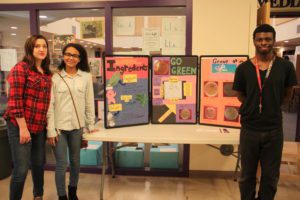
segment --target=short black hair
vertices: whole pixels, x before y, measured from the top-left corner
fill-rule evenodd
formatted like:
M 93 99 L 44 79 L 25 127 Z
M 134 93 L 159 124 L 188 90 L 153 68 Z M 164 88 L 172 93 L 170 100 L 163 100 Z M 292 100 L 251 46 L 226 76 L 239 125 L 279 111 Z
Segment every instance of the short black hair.
M 253 38 L 254 40 L 257 33 L 265 32 L 269 32 L 273 33 L 273 38 L 275 41 L 276 35 L 275 29 L 270 25 L 268 24 L 261 24 L 263 25 L 259 25 L 254 31 L 253 34 Z
M 82 45 L 75 43 L 69 43 L 64 47 L 62 51 L 63 55 L 69 47 L 72 47 L 76 49 L 79 53 L 80 57 L 80 61 L 77 65 L 76 67 L 82 71 L 89 72 L 90 72 L 90 68 L 88 64 L 88 60 L 87 53 L 85 49 Z M 59 70 L 65 69 L 65 63 L 63 59 L 61 63 L 58 67 Z

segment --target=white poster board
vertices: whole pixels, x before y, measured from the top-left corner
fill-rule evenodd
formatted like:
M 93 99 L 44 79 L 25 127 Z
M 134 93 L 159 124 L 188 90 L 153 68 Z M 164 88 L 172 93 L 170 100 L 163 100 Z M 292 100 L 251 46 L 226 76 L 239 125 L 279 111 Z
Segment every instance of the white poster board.
M 119 36 L 123 36 L 134 35 L 135 33 L 135 17 L 114 17 L 115 29 L 116 33 L 115 35 Z
M 143 51 L 160 51 L 160 28 L 158 27 L 156 28 L 144 28 L 143 31 Z
M 162 40 L 162 54 L 165 55 L 185 55 L 185 34 L 184 36 L 174 35 L 169 35 L 171 36 L 163 37 Z
M 0 65 L 1 71 L 10 71 L 13 66 L 17 63 L 17 53 L 16 49 L 0 49 Z

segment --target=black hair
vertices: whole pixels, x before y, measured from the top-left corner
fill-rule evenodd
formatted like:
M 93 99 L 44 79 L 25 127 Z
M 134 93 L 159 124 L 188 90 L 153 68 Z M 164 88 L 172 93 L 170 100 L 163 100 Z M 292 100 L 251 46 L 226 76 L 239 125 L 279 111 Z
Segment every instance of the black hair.
M 254 31 L 253 34 L 253 38 L 254 40 L 257 33 L 265 32 L 269 32 L 273 33 L 273 38 L 275 41 L 276 35 L 275 29 L 270 25 L 268 24 L 261 24 L 263 25 L 259 25 Z
M 24 46 L 25 54 L 22 60 L 22 61 L 27 63 L 30 67 L 30 69 L 36 72 L 38 72 L 38 71 L 35 65 L 35 59 L 33 55 L 34 47 L 35 49 L 35 44 L 38 39 L 43 39 L 45 42 L 47 46 L 47 54 L 45 58 L 45 59 L 42 60 L 41 67 L 43 69 L 44 73 L 48 75 L 52 73 L 51 72 L 49 68 L 50 63 L 49 46 L 46 38 L 42 35 L 33 35 L 27 39 Z
M 82 45 L 75 43 L 69 43 L 63 48 L 62 53 L 65 54 L 66 50 L 70 47 L 72 47 L 76 49 L 79 53 L 80 57 L 80 61 L 77 65 L 76 68 L 82 70 L 80 71 L 90 72 L 90 68 L 88 64 L 88 60 L 87 53 L 85 49 Z M 65 69 L 65 63 L 63 59 L 61 63 L 58 67 L 59 70 Z
M 282 57 L 286 60 L 289 60 L 289 56 L 285 55 Z

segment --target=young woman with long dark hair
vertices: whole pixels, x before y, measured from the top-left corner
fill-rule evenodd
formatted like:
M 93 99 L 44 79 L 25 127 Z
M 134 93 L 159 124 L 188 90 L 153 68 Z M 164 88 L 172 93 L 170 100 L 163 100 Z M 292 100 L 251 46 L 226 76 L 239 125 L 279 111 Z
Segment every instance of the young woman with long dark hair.
M 77 200 L 78 198 L 76 193 L 79 179 L 80 165 L 80 154 L 81 138 L 84 126 L 90 132 L 94 132 L 95 114 L 92 76 L 89 72 L 88 60 L 86 51 L 80 44 L 70 43 L 63 48 L 63 60 L 59 68 L 60 72 L 53 75 L 52 82 L 52 86 L 51 101 L 47 116 L 48 120 L 47 135 L 49 144 L 53 145 L 56 159 L 56 166 L 55 177 L 57 192 L 60 200 Z M 68 197 L 66 193 L 65 176 L 67 165 L 67 152 L 69 153 L 70 167 L 70 175 Z
M 26 40 L 25 47 L 25 55 L 22 61 L 16 64 L 11 70 L 8 77 L 8 81 L 10 88 L 8 98 L 8 105 L 4 117 L 7 122 L 9 143 L 11 150 L 13 165 L 14 165 L 10 185 L 10 200 L 21 200 L 25 181 L 30 164 L 31 168 L 33 183 L 33 191 L 34 199 L 42 199 L 43 194 L 44 176 L 46 125 L 47 121 L 46 116 L 50 101 L 51 79 L 51 73 L 49 69 L 50 64 L 47 40 L 43 35 L 33 35 Z

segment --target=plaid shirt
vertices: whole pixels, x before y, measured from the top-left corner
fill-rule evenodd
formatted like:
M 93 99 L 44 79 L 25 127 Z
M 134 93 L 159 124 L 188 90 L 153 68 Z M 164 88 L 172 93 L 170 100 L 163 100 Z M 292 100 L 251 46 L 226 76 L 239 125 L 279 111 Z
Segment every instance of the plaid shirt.
M 19 62 L 13 67 L 8 76 L 8 82 L 10 86 L 9 93 L 7 109 L 4 115 L 5 120 L 9 120 L 17 126 L 18 126 L 15 118 L 25 118 L 28 130 L 32 133 L 38 133 L 45 130 L 47 121 L 46 117 L 50 101 L 51 79 L 51 75 L 48 75 L 35 72 L 31 70 L 27 63 L 23 62 Z

